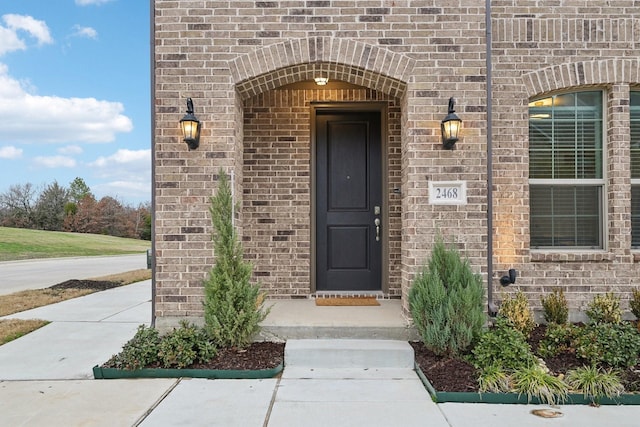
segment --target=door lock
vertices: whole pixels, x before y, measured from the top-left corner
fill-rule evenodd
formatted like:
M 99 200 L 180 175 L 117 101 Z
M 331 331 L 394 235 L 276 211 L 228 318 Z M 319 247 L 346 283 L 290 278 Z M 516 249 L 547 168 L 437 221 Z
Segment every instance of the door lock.
M 379 218 L 375 218 L 374 223 L 376 227 L 376 241 L 380 241 L 380 224 L 381 222 Z

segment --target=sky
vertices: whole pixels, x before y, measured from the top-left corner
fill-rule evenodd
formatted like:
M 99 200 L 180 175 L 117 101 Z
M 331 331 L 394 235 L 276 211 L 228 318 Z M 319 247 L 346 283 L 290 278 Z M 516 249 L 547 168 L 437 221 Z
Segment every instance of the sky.
M 98 200 L 107 195 L 133 207 L 151 200 L 150 4 L 149 0 L 0 0 L 0 193 L 6 192 L 11 185 L 32 183 L 39 190 L 54 182 L 67 188 L 77 176 L 83 179 Z

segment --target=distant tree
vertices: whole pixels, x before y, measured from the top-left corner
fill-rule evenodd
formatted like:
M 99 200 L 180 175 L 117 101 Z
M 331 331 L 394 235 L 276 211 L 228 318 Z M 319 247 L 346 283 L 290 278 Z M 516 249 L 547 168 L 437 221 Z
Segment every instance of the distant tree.
M 128 237 L 134 235 L 135 226 L 132 220 L 127 214 L 126 210 L 118 200 L 109 196 L 104 196 L 98 203 L 98 209 L 101 215 L 101 219 L 102 229 L 101 233 L 113 236 L 122 237 Z
M 40 194 L 38 198 L 34 209 L 37 229 L 57 231 L 62 231 L 65 217 L 65 208 L 69 200 L 69 192 L 66 188 L 61 186 L 56 181 L 48 185 Z
M 98 203 L 92 194 L 89 194 L 79 201 L 76 206 L 76 213 L 66 216 L 64 222 L 64 230 L 74 232 L 100 234 L 102 229 L 101 224 L 101 215 L 99 211 Z
M 149 203 L 145 203 L 139 205 L 135 211 L 136 217 L 135 222 L 136 226 L 135 233 L 135 237 L 144 240 L 151 240 L 151 226 L 152 220 L 150 210 L 151 212 L 151 208 Z
M 137 208 L 124 204 L 113 197 L 107 195 L 98 201 L 82 178 L 78 177 L 71 182 L 69 189 L 64 187 L 56 181 L 46 186 L 39 193 L 31 183 L 13 185 L 4 193 L 0 193 L 0 226 L 51 230 L 56 231 L 60 230 L 83 233 L 106 234 L 115 236 L 151 240 L 151 208 L 149 203 L 140 204 Z
M 82 178 L 76 177 L 70 184 L 68 192 L 69 200 L 64 207 L 64 212 L 66 216 L 71 215 L 76 215 L 78 208 L 78 203 L 87 196 L 91 196 L 94 197 L 89 187 Z
M 151 240 L 152 234 L 152 218 L 151 213 L 147 212 L 145 214 L 144 212 L 142 219 L 143 219 L 143 223 L 142 227 L 139 232 L 139 238 L 143 240 Z
M 85 197 L 89 195 L 93 195 L 89 187 L 82 178 L 77 177 L 70 183 L 69 190 L 69 194 L 70 202 L 77 203 Z
M 36 190 L 30 182 L 25 184 L 18 184 L 10 186 L 7 192 L 0 194 L 0 205 L 2 216 L 0 220 L 2 225 L 6 226 L 22 228 L 33 228 L 36 223 L 35 213 L 34 209 L 36 197 Z

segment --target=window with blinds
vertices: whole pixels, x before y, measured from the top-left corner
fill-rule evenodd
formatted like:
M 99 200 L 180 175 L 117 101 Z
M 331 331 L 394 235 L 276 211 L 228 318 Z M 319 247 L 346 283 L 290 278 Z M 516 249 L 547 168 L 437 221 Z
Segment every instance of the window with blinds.
M 631 145 L 631 202 L 632 248 L 640 248 L 640 91 L 630 91 L 630 123 Z
M 532 248 L 602 248 L 603 234 L 603 190 L 604 186 L 603 165 L 603 96 L 601 90 L 561 94 L 534 100 L 529 104 L 530 208 L 530 232 Z

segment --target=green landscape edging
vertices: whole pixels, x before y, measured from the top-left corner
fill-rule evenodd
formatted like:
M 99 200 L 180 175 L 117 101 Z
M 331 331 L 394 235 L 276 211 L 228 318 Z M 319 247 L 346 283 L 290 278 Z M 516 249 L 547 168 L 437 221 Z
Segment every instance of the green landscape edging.
M 437 403 L 443 403 L 447 402 L 456 403 L 481 403 L 504 404 L 542 404 L 537 398 L 529 398 L 525 395 L 514 393 L 487 393 L 465 392 L 447 392 L 437 391 L 425 376 L 420 367 L 416 365 L 415 369 L 423 384 L 431 396 L 433 401 Z M 624 394 L 616 398 L 601 398 L 596 402 L 601 405 L 640 405 L 640 394 Z M 591 399 L 586 398 L 581 394 L 569 394 L 568 399 L 560 403 L 566 405 L 588 405 L 592 403 Z
M 281 364 L 271 369 L 251 370 L 218 370 L 196 369 L 169 369 L 153 368 L 133 370 L 128 370 L 113 368 L 106 368 L 98 366 L 93 367 L 94 379 L 120 379 L 143 378 L 195 378 L 218 379 L 259 379 L 272 378 L 281 372 L 284 366 L 282 362 Z

